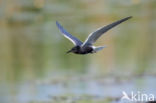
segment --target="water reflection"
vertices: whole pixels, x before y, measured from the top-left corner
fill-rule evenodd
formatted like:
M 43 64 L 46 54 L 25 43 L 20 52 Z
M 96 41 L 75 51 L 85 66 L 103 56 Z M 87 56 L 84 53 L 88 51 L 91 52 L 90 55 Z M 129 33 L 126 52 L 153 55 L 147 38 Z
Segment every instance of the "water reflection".
M 120 100 L 122 96 L 122 91 L 126 91 L 126 94 L 127 92 L 129 96 L 132 91 L 135 93 L 139 92 L 143 93 L 156 95 L 156 91 L 154 82 L 156 82 L 156 78 L 151 76 L 146 76 L 138 79 L 136 78 L 131 78 L 127 83 L 127 79 L 122 79 L 116 78 L 116 79 L 108 77 L 99 77 L 101 78 L 94 77 L 90 77 L 82 76 L 84 77 L 66 78 L 66 80 L 58 80 L 56 79 L 48 81 L 41 80 L 39 81 L 29 81 L 12 85 L 14 84 L 9 84 L 1 85 L 1 90 L 3 87 L 3 94 L 1 97 L 1 102 L 10 102 L 13 100 L 16 102 L 22 103 L 33 102 L 33 101 L 44 102 L 52 101 L 57 102 L 59 101 L 64 102 L 68 100 L 71 100 L 75 102 L 80 101 L 88 101 L 88 100 L 92 101 L 96 101 L 98 102 L 99 100 L 104 101 L 108 99 L 111 102 L 116 101 L 116 102 Z
M 155 0 L 131 0 L 127 1 L 121 0 L 117 1 L 111 0 L 107 1 L 83 0 L 76 1 L 54 0 L 17 0 L 13 1 L 1 1 L 0 4 L 1 7 L 0 12 L 0 67 L 0 103 L 8 103 L 12 102 L 16 103 L 27 102 L 55 101 L 54 98 L 59 99 L 62 95 L 63 99 L 74 94 L 73 98 L 78 99 L 94 97 L 93 98 L 100 98 L 109 97 L 109 99 L 104 102 L 108 102 L 110 98 L 117 98 L 121 96 L 121 91 L 124 87 L 128 92 L 132 89 L 137 90 L 141 89 L 149 93 L 155 93 L 155 85 L 156 63 L 155 65 L 156 58 L 155 49 L 156 51 L 155 43 L 156 39 L 155 32 Z M 83 41 L 88 35 L 91 32 L 96 28 L 100 27 L 127 16 L 134 16 L 130 21 L 115 28 L 97 41 L 96 45 L 106 45 L 109 47 L 94 55 L 89 55 L 83 56 L 71 54 L 66 56 L 65 52 L 73 46 L 70 42 L 61 36 L 55 24 L 56 20 L 61 22 L 65 26 L 68 31 Z M 112 84 L 109 82 L 118 76 L 122 79 L 126 76 L 132 77 L 136 75 L 145 75 L 145 77 L 139 77 L 131 81 L 127 80 L 123 84 L 119 84 L 116 82 Z M 109 74 L 108 78 L 114 78 L 107 82 L 103 81 L 103 76 L 105 76 Z M 102 75 L 102 79 L 92 78 L 88 78 L 87 75 L 95 77 L 101 75 Z M 79 78 L 80 75 L 85 75 L 86 77 L 77 80 L 70 80 L 73 78 Z M 48 83 L 43 83 L 42 79 L 43 79 Z M 146 77 L 146 76 L 153 76 L 152 78 Z M 55 79 L 55 75 L 60 78 Z M 87 100 L 86 103 L 91 101 Z

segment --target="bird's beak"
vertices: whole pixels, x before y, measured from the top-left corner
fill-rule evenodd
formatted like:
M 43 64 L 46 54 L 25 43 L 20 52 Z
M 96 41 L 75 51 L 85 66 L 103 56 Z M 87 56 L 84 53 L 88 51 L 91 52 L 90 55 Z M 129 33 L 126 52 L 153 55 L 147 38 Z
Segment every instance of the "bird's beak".
M 70 50 L 66 52 L 67 54 L 73 51 L 71 50 Z

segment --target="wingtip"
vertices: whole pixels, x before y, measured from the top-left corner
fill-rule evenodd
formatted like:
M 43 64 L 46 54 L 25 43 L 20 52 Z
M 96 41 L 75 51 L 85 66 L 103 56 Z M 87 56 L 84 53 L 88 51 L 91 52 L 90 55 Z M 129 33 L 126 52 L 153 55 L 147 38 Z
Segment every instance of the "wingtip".
M 57 21 L 56 20 L 56 25 L 58 28 L 62 28 L 61 24 Z
M 127 19 L 129 19 L 133 17 L 134 16 L 128 16 Z
M 57 26 L 59 24 L 57 20 L 56 23 Z
M 122 22 L 132 18 L 132 16 L 127 16 L 129 17 L 126 17 L 120 20 L 122 21 Z

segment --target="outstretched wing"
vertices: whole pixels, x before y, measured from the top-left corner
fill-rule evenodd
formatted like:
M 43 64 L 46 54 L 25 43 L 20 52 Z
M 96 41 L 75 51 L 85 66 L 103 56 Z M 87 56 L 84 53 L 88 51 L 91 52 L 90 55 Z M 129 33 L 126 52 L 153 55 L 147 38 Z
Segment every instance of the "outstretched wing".
M 73 36 L 69 33 L 56 21 L 56 24 L 59 29 L 63 35 L 64 36 L 68 39 L 75 45 L 79 45 L 79 46 L 83 44 L 80 40 Z
M 91 45 L 103 34 L 112 28 L 125 21 L 131 18 L 131 16 L 129 17 L 127 17 L 123 19 L 117 21 L 113 23 L 106 26 L 100 28 L 94 32 L 91 33 L 85 41 L 82 46 L 84 47 L 90 45 Z

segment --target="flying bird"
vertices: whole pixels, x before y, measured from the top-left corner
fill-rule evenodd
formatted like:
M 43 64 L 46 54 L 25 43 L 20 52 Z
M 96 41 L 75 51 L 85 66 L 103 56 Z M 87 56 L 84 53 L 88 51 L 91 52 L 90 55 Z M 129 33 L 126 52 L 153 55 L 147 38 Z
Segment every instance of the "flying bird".
M 124 18 L 120 20 L 114 22 L 108 25 L 102 27 L 98 29 L 94 32 L 90 33 L 90 34 L 87 38 L 84 43 L 82 42 L 77 38 L 72 35 L 63 28 L 64 27 L 60 25 L 62 24 L 58 24 L 60 23 L 56 21 L 56 24 L 60 31 L 63 35 L 64 36 L 71 41 L 74 45 L 74 47 L 68 51 L 66 52 L 69 53 L 71 52 L 77 54 L 81 54 L 96 53 L 98 51 L 99 51 L 106 47 L 107 46 L 99 46 L 97 47 L 93 46 L 93 45 L 100 36 L 112 28 L 125 21 L 133 17 L 131 16 L 128 17 Z

